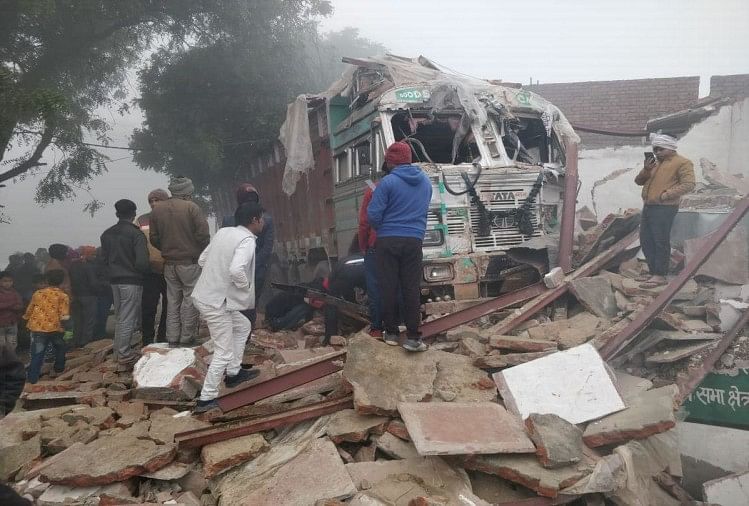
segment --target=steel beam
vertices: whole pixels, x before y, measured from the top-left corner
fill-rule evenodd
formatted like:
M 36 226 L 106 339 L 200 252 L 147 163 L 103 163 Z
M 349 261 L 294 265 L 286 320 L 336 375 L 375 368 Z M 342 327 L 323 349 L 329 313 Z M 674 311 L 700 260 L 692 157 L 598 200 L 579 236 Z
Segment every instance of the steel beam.
M 749 210 L 749 197 L 744 197 L 716 230 L 707 236 L 693 258 L 688 261 L 684 268 L 648 306 L 639 312 L 633 320 L 620 332 L 603 345 L 599 351 L 605 360 L 609 360 L 615 356 L 636 338 L 666 306 L 724 240 L 730 232 Z
M 420 327 L 420 331 L 423 337 L 430 337 L 481 317 L 522 302 L 542 294 L 546 289 L 543 283 L 537 283 L 524 288 L 510 292 L 460 311 L 455 312 L 443 317 L 425 323 Z
M 174 439 L 180 448 L 194 448 L 242 436 L 295 424 L 307 420 L 333 413 L 348 408 L 353 408 L 353 396 L 349 395 L 338 399 L 328 400 L 292 409 L 262 418 L 254 418 L 250 420 L 243 420 L 216 425 L 207 428 L 194 430 L 175 434 Z
M 703 380 L 709 372 L 713 370 L 714 365 L 727 350 L 749 322 L 749 310 L 744 310 L 742 315 L 733 327 L 719 340 L 716 348 L 707 356 L 699 367 L 691 371 L 686 378 L 676 380 L 679 389 L 679 393 L 677 399 L 678 404 L 682 404 L 685 400 Z
M 566 149 L 565 183 L 565 187 L 560 230 L 559 253 L 558 251 L 559 265 L 565 273 L 569 273 L 572 269 L 572 260 L 574 237 L 575 218 L 578 186 L 578 143 L 568 143 Z
M 522 307 L 513 315 L 507 318 L 490 329 L 494 335 L 506 335 L 521 324 L 569 291 L 569 281 L 577 278 L 590 276 L 601 270 L 612 260 L 627 249 L 639 236 L 640 231 L 636 230 L 623 238 L 613 246 L 577 269 L 565 279 L 565 283 L 553 289 L 549 289 Z
M 345 358 L 345 350 L 337 354 L 287 373 L 227 394 L 217 399 L 219 407 L 225 412 L 247 405 L 286 391 L 290 389 L 342 370 L 342 366 L 337 363 Z

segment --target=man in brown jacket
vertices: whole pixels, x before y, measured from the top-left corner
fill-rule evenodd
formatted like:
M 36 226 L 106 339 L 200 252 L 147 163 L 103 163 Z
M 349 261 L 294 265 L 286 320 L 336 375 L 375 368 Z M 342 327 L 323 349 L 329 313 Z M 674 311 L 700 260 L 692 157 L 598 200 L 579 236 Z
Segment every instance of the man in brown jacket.
M 168 200 L 161 202 L 153 208 L 150 218 L 149 235 L 151 244 L 160 251 L 164 261 L 164 275 L 167 286 L 167 311 L 166 338 L 170 346 L 190 346 L 197 336 L 198 312 L 191 300 L 192 291 L 200 275 L 201 270 L 197 262 L 200 255 L 210 241 L 209 229 L 207 221 L 202 211 L 191 199 L 194 189 L 192 181 L 185 177 L 176 177 L 170 182 L 169 189 L 172 195 Z
M 695 176 L 692 162 L 676 153 L 676 139 L 665 134 L 659 134 L 652 137 L 653 152 L 656 159 L 646 158 L 643 168 L 635 179 L 635 183 L 643 187 L 642 196 L 644 202 L 640 230 L 640 243 L 649 268 L 651 277 L 641 286 L 645 288 L 667 284 L 666 276 L 669 268 L 671 251 L 670 238 L 671 227 L 678 210 L 681 197 L 695 189 Z

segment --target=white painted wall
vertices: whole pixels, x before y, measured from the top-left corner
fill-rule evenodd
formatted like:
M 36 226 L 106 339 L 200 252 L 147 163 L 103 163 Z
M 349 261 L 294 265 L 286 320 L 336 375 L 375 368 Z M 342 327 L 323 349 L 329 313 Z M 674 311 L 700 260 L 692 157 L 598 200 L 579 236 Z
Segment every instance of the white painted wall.
M 749 469 L 749 431 L 687 422 L 679 422 L 676 427 L 679 444 L 682 455 L 704 462 L 728 472 L 741 472 Z
M 749 179 L 749 98 L 720 109 L 717 113 L 696 124 L 680 139 L 678 152 L 693 161 L 697 180 L 704 183 L 699 162 L 700 158 L 706 158 L 717 165 L 721 171 L 730 174 L 741 174 L 744 178 Z M 631 207 L 640 208 L 642 204 L 640 193 L 641 188 L 634 184 L 634 177 L 642 166 L 645 151 L 651 151 L 649 144 L 623 147 L 588 150 L 580 150 L 579 175 L 582 184 L 578 196 L 578 208 L 586 205 L 593 211 L 592 199 L 590 192 L 595 182 L 620 169 L 629 168 L 633 170 L 598 187 L 595 196 L 599 220 L 611 213 L 615 213 Z

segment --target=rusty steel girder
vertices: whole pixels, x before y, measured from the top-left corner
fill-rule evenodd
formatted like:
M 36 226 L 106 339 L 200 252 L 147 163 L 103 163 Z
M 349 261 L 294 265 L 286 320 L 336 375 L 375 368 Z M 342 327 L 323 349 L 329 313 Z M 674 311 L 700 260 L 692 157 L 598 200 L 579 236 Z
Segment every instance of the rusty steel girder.
M 683 269 L 649 305 L 639 312 L 631 322 L 602 346 L 599 351 L 605 360 L 609 360 L 614 357 L 635 339 L 667 305 L 680 290 L 724 240 L 730 232 L 749 210 L 749 197 L 744 197 L 716 230 L 708 235 L 694 257 L 690 259 Z
M 342 351 L 336 354 L 319 361 L 265 381 L 251 385 L 227 394 L 217 399 L 218 404 L 222 411 L 226 412 L 286 391 L 341 370 L 343 366 L 338 363 L 345 359 L 346 352 Z
M 565 182 L 565 187 L 562 212 L 562 216 L 560 228 L 559 255 L 559 265 L 565 273 L 569 273 L 572 269 L 572 259 L 574 238 L 575 218 L 577 198 L 578 174 L 578 143 L 568 143 L 566 151 Z

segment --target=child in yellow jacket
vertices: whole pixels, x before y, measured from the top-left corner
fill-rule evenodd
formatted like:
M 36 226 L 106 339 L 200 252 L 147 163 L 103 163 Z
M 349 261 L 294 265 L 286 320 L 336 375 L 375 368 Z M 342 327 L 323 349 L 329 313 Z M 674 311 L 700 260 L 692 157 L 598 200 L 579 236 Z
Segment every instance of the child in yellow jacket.
M 60 288 L 65 278 L 65 273 L 60 270 L 51 270 L 46 273 L 48 287 L 38 290 L 34 293 L 23 317 L 27 322 L 27 326 L 31 334 L 31 359 L 27 373 L 28 383 L 35 384 L 38 380 L 44 360 L 44 356 L 48 343 L 53 346 L 55 354 L 54 371 L 59 374 L 64 371 L 66 346 L 63 338 L 64 334 L 70 327 L 70 307 L 69 296 Z

